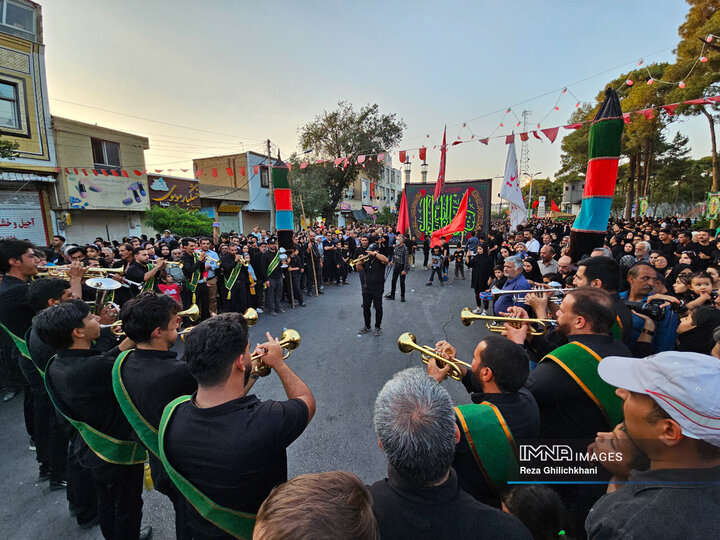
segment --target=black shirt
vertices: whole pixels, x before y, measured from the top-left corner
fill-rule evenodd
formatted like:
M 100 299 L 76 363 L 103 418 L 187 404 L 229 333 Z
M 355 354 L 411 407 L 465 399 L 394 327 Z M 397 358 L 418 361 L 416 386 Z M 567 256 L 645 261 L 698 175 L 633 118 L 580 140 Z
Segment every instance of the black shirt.
M 262 261 L 263 271 L 265 276 L 265 280 L 275 279 L 278 280 L 282 279 L 282 274 L 281 265 L 278 261 L 278 263 L 271 273 L 268 273 L 269 267 L 271 263 L 277 255 L 278 251 L 267 250 L 262 256 Z
M 511 433 L 517 444 L 524 440 L 535 439 L 540 435 L 540 416 L 539 409 L 534 397 L 526 388 L 522 388 L 516 392 L 500 393 L 489 393 L 475 392 L 472 386 L 471 372 L 468 371 L 462 382 L 471 394 L 472 403 L 480 403 L 486 401 L 496 406 L 502 415 Z M 500 500 L 497 494 L 487 482 L 475 459 L 459 420 L 455 420 L 461 433 L 461 439 L 457 445 L 453 466 L 457 473 L 460 487 L 469 493 L 477 500 L 496 507 L 500 507 Z
M 27 297 L 29 286 L 27 282 L 6 274 L 4 275 L 0 284 L 0 322 L 19 338 L 24 339 L 26 333 L 32 323 L 32 319 L 35 313 L 29 306 Z
M 384 288 L 386 265 L 375 257 L 371 257 L 368 261 L 363 264 L 364 275 L 365 279 L 364 285 L 367 290 L 372 291 L 383 290 Z M 364 254 L 365 250 L 362 250 L 362 254 Z
M 381 538 L 396 540 L 442 540 L 525 539 L 531 540 L 532 536 L 517 518 L 477 501 L 459 487 L 456 472 L 451 467 L 449 478 L 442 485 L 431 487 L 419 487 L 409 482 L 390 466 L 388 466 L 388 477 L 369 486 L 373 501 L 373 509 L 378 525 Z
M 598 431 L 611 431 L 616 426 L 609 426 L 605 417 L 593 400 L 588 396 L 574 379 L 561 367 L 552 360 L 544 360 L 530 374 L 525 386 L 534 396 L 540 409 L 541 421 L 541 437 L 549 439 L 579 439 L 594 440 Z M 609 356 L 619 356 L 632 357 L 631 352 L 624 344 L 610 336 L 600 335 L 568 335 L 568 341 L 576 341 L 588 347 L 602 358 Z M 538 338 L 533 339 L 533 347 Z
M 186 281 L 190 281 L 194 273 L 199 269 L 201 273 L 198 281 L 203 280 L 202 272 L 204 272 L 205 262 L 199 260 L 195 261 L 195 256 L 188 253 L 184 251 L 181 257 L 182 266 L 182 270 L 185 277 Z
M 193 400 L 179 405 L 175 410 L 165 434 L 165 446 L 169 463 L 198 489 L 217 504 L 245 512 L 256 513 L 271 489 L 287 480 L 287 462 L 286 449 L 304 430 L 308 424 L 309 410 L 302 399 L 282 401 L 261 401 L 252 394 L 211 408 L 198 408 Z
M 145 275 L 149 270 L 148 265 L 141 264 L 135 261 L 129 265 L 125 272 L 125 276 L 130 281 L 141 284 L 140 287 L 130 284 L 130 287 L 133 295 L 137 295 L 142 289 L 142 285 L 145 281 Z M 159 291 L 156 282 L 152 290 Z

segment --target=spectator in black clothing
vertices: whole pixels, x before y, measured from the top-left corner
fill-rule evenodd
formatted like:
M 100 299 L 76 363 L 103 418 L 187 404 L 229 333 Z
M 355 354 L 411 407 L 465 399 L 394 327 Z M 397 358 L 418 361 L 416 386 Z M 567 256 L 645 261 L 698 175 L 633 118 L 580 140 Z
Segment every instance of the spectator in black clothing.
M 426 236 L 423 241 L 423 248 L 422 246 L 424 259 L 423 260 L 423 269 L 427 269 L 428 264 L 428 260 L 430 252 L 430 239 Z
M 286 311 L 280 307 L 280 303 L 283 287 L 281 263 L 278 260 L 273 268 L 269 268 L 278 255 L 277 244 L 277 240 L 274 236 L 268 239 L 268 251 L 263 254 L 262 263 L 265 276 L 265 306 L 271 316 L 275 316 L 279 313 L 283 313 Z
M 125 271 L 125 275 L 129 281 L 140 284 L 139 285 L 130 284 L 131 290 L 134 296 L 145 290 L 151 290 L 159 293 L 158 285 L 159 283 L 159 272 L 165 267 L 165 259 L 160 259 L 153 261 L 149 261 L 147 249 L 143 247 L 133 248 L 133 261 Z M 150 264 L 154 265 L 150 270 L 149 266 Z
M 549 487 L 541 484 L 532 484 L 530 485 L 516 485 L 506 491 L 503 495 L 503 510 L 517 517 L 530 531 L 535 540 L 561 540 L 569 526 L 567 509 L 556 491 Z
M 49 256 L 47 262 L 57 265 L 61 265 L 66 262 L 63 253 L 63 246 L 66 240 L 64 236 L 60 235 L 54 235 L 50 246 L 52 249 L 52 255 Z
M 364 282 L 362 288 L 364 327 L 361 328 L 358 333 L 363 334 L 371 331 L 371 306 L 375 307 L 375 325 L 374 336 L 380 336 L 383 313 L 382 303 L 385 278 L 385 268 L 388 263 L 388 258 L 379 251 L 378 245 L 373 243 L 368 245 L 367 249 L 362 254 L 362 249 L 359 256 L 365 254 L 369 255 L 369 259 L 363 263 L 356 264 L 356 270 L 364 272 Z
M 532 394 L 524 386 L 529 373 L 529 364 L 526 352 L 522 347 L 502 337 L 491 335 L 480 341 L 474 351 L 471 371 L 459 364 L 463 377 L 462 382 L 475 404 L 486 402 L 493 404 L 500 412 L 515 440 L 536 439 L 540 431 L 540 418 L 538 406 Z M 456 419 L 461 435 L 457 446 L 453 466 L 457 473 L 460 487 L 469 493 L 478 500 L 496 507 L 500 508 L 500 495 L 506 485 L 491 485 L 477 463 L 461 422 Z M 447 377 L 450 366 L 439 367 L 435 359 L 430 358 L 427 369 L 428 374 L 440 383 Z M 440 341 L 434 346 L 447 359 L 457 358 L 457 351 L 448 341 Z M 483 445 L 482 436 L 474 438 L 474 445 Z M 514 455 L 507 458 L 514 459 Z
M 459 487 L 457 475 L 451 465 L 461 433 L 456 424 L 452 401 L 447 391 L 419 368 L 410 368 L 398 373 L 384 385 L 377 398 L 374 411 L 374 422 L 379 444 L 388 461 L 388 477 L 370 486 L 374 511 L 382 538 L 418 540 L 431 539 L 436 540 L 470 538 L 477 540 L 503 538 L 532 538 L 523 525 L 515 518 L 476 500 Z
M 182 268 L 185 280 L 181 296 L 183 303 L 183 308 L 187 309 L 192 305 L 193 301 L 197 304 L 200 310 L 200 319 L 204 320 L 210 317 L 209 304 L 208 289 L 203 276 L 205 269 L 205 261 L 206 255 L 204 251 L 198 250 L 197 241 L 193 238 L 183 238 L 181 242 L 183 253 L 181 261 L 183 265 Z
M 302 307 L 306 306 L 304 300 L 300 283 L 300 275 L 303 271 L 303 267 L 301 261 L 301 257 L 296 249 L 292 248 L 288 250 L 289 261 L 288 262 L 288 269 L 290 275 L 294 301 Z

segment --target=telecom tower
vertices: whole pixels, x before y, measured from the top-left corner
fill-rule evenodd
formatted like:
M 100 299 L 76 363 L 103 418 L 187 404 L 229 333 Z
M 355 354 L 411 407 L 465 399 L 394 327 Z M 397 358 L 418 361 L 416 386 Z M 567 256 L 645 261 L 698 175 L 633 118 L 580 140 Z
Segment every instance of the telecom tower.
M 528 141 L 526 140 L 521 142 L 520 171 L 520 177 L 524 179 L 529 177 L 529 148 Z M 522 110 L 522 122 L 523 124 L 522 129 L 524 133 L 528 133 L 528 123 L 532 110 Z

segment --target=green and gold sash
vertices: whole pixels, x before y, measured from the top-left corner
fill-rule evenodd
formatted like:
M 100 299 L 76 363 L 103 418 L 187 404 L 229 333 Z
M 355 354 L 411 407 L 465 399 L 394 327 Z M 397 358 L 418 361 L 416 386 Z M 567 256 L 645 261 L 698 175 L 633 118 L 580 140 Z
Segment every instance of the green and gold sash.
M 557 348 L 540 361 L 550 360 L 555 362 L 568 373 L 597 405 L 607 420 L 609 428 L 613 429 L 623 418 L 622 401 L 615 393 L 615 387 L 605 382 L 598 374 L 598 365 L 602 359 L 599 355 L 586 346 L 575 341 Z
M 502 415 L 495 405 L 488 402 L 483 402 L 479 404 L 471 404 L 459 406 L 454 408 L 474 457 L 485 478 L 496 493 L 499 493 L 508 481 L 519 477 L 519 468 L 515 441 Z
M 266 274 L 269 277 L 280 262 L 280 253 L 278 249 L 275 256 L 269 265 Z
M 191 292 L 195 293 L 202 271 L 202 269 L 200 268 L 193 272 L 192 276 L 191 276 L 190 280 L 186 280 L 185 285 Z M 193 257 L 195 264 L 199 259 L 197 254 L 193 254 Z
M 620 341 L 624 340 L 623 339 L 623 328 L 622 323 L 619 316 L 616 316 L 616 319 L 611 329 L 610 333 L 612 337 Z
M 150 280 L 144 281 L 143 285 L 141 289 L 141 292 L 152 291 L 154 290 L 155 284 L 155 276 L 153 276 Z M 151 271 L 154 267 L 152 263 L 148 262 L 148 271 Z
M 202 493 L 178 472 L 170 463 L 167 458 L 164 439 L 166 430 L 172 416 L 177 406 L 190 400 L 192 396 L 186 395 L 174 400 L 165 407 L 160 424 L 158 437 L 159 455 L 167 473 L 180 492 L 193 506 L 201 516 L 223 530 L 237 538 L 251 539 L 255 524 L 255 515 L 239 511 L 218 505 Z
M 238 278 L 243 265 L 236 261 L 235 265 L 232 270 L 229 276 L 225 278 L 225 286 L 227 290 L 227 300 L 231 300 L 231 293 L 232 289 L 236 282 Z
M 85 423 L 73 419 L 58 406 L 59 399 L 55 396 L 51 381 L 45 376 L 45 385 L 49 396 L 55 407 L 78 431 L 92 451 L 102 459 L 107 462 L 120 465 L 131 465 L 144 463 L 147 459 L 148 455 L 141 445 L 133 441 L 120 440 L 105 434 Z M 46 368 L 46 373 L 55 357 L 53 355 Z
M 112 381 L 114 393 L 119 404 L 125 416 L 147 449 L 157 456 L 159 456 L 158 443 L 158 434 L 157 429 L 150 424 L 139 412 L 132 401 L 128 393 L 122 378 L 122 365 L 127 356 L 135 350 L 131 349 L 123 352 L 118 356 L 114 364 L 112 372 Z
M 31 359 L 31 357 L 25 340 L 17 336 L 7 328 L 4 324 L 0 323 L 0 328 L 5 331 L 12 341 L 17 348 L 21 355 L 28 359 Z

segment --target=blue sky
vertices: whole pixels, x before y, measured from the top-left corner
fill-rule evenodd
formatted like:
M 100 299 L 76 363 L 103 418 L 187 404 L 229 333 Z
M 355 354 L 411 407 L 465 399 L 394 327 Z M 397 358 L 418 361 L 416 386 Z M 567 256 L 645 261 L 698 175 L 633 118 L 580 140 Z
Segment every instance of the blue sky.
M 443 6 L 436 2 L 365 2 L 173 0 L 102 2 L 91 0 L 42 1 L 51 113 L 149 136 L 152 149 L 146 153 L 148 168 L 190 168 L 192 158 L 261 148 L 268 137 L 287 154 L 297 149 L 297 128 L 344 99 L 356 105 L 378 103 L 382 112 L 395 112 L 409 125 L 401 148 L 441 142 L 443 125 L 448 124 L 448 139 L 455 138 L 464 121 L 478 137 L 490 134 L 510 105 L 519 117 L 524 107 L 532 110 L 531 126 L 552 110 L 561 88 L 566 86 L 581 100 L 592 100 L 605 84 L 643 59 L 646 63 L 670 60 L 688 4 L 681 0 L 534 2 L 459 1 Z M 448 179 L 490 178 L 502 174 L 507 147 L 497 139 L 486 146 L 475 143 L 455 146 L 448 155 Z M 553 176 L 560 166 L 560 143 L 530 141 L 531 171 Z M 709 132 L 703 119 L 690 119 L 672 127 L 690 136 L 693 156 L 709 155 Z M 566 124 L 576 101 L 566 94 L 542 127 Z M 428 151 L 429 178 L 434 181 L 439 160 L 438 151 Z M 506 134 L 516 126 L 513 118 L 494 134 Z M 191 127 L 186 129 L 133 118 L 128 115 Z M 119 115 L 76 105 L 81 104 L 123 113 Z M 420 181 L 417 165 L 411 179 Z

